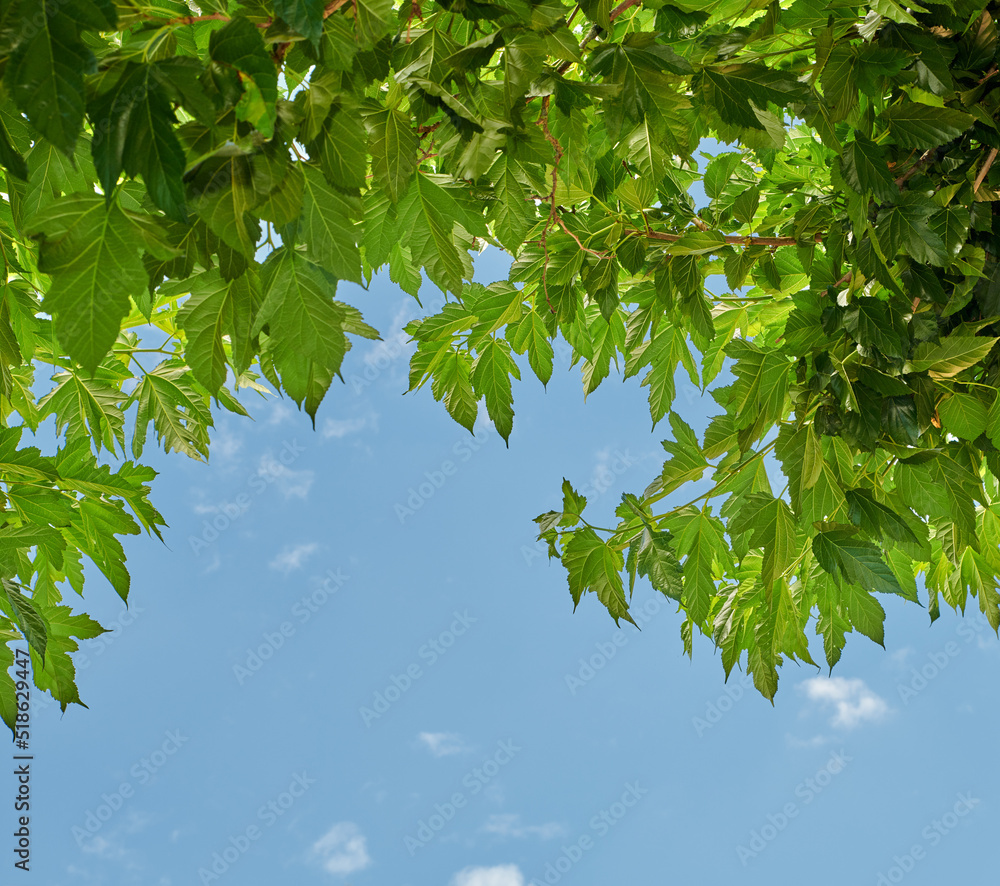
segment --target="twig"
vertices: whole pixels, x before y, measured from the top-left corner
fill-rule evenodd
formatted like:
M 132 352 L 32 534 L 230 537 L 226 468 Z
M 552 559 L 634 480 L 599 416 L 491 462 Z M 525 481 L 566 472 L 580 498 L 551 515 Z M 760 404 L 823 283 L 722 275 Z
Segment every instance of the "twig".
M 932 148 L 924 152 L 918 160 L 914 164 L 895 180 L 895 185 L 900 186 L 919 171 L 935 154 L 936 149 Z
M 977 193 L 982 183 L 989 171 L 998 153 L 998 148 L 992 148 L 989 153 L 986 160 L 976 178 L 974 184 L 974 194 Z
M 571 231 L 566 225 L 561 216 L 557 213 L 555 218 L 564 231 L 572 237 L 577 243 L 581 250 L 600 259 L 607 259 L 611 257 L 606 254 L 596 251 L 584 246 L 576 234 Z
M 201 15 L 184 16 L 165 21 L 164 25 L 168 26 L 176 24 L 189 25 L 204 21 L 216 20 L 225 21 L 231 21 L 230 16 L 223 13 L 213 13 Z M 270 20 L 265 24 L 258 24 L 257 27 L 270 27 Z
M 334 2 L 329 3 L 325 8 L 323 16 L 324 20 L 330 16 L 351 0 L 334 0 Z

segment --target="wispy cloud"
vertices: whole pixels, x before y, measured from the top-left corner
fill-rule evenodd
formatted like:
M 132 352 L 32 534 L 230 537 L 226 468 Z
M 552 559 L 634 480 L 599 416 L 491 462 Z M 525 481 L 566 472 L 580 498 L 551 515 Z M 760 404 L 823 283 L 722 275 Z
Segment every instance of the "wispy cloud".
M 463 739 L 460 735 L 452 733 L 437 733 L 423 732 L 418 735 L 418 739 L 427 747 L 433 756 L 440 757 L 466 752 L 468 749 Z
M 816 702 L 825 708 L 834 708 L 834 715 L 830 722 L 831 726 L 847 729 L 852 729 L 866 722 L 878 722 L 888 713 L 889 708 L 885 700 L 871 690 L 861 678 L 821 677 L 808 678 L 801 686 L 809 699 Z
M 333 875 L 345 876 L 366 869 L 372 862 L 367 850 L 366 839 L 355 822 L 337 822 L 321 837 L 313 844 L 311 852 L 313 858 L 319 861 L 324 870 Z
M 340 439 L 369 428 L 376 431 L 378 427 L 378 414 L 370 413 L 362 417 L 347 419 L 326 419 L 322 427 L 322 433 L 325 438 Z
M 210 454 L 213 459 L 213 463 L 217 463 L 218 459 L 232 459 L 242 449 L 244 440 L 242 435 L 232 433 L 224 426 L 222 426 L 211 435 L 210 448 Z
M 302 567 L 307 559 L 318 550 L 319 546 L 315 541 L 286 547 L 269 563 L 270 568 L 287 574 Z
M 805 748 L 811 748 L 821 746 L 830 740 L 827 736 L 817 735 L 807 739 L 802 739 L 790 734 L 786 734 L 786 741 L 789 747 L 798 749 Z
M 259 460 L 257 473 L 267 481 L 275 484 L 285 498 L 300 498 L 305 499 L 308 495 L 315 478 L 314 472 L 310 470 L 293 470 L 282 464 L 272 455 L 266 454 Z
M 510 864 L 491 867 L 468 867 L 455 874 L 451 882 L 451 886 L 524 886 L 524 877 L 517 865 Z
M 544 840 L 552 839 L 566 834 L 566 829 L 562 824 L 555 822 L 550 822 L 539 825 L 525 825 L 521 823 L 519 814 L 498 814 L 491 816 L 483 827 L 481 831 L 505 838 L 518 839 L 534 837 Z

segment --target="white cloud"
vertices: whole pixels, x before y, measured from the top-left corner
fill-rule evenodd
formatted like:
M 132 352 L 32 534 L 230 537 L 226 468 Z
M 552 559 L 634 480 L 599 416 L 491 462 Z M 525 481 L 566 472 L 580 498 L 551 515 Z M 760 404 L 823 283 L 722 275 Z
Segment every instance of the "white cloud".
M 892 653 L 889 657 L 892 663 L 898 667 L 904 667 L 908 659 L 914 654 L 915 650 L 910 645 L 899 649 Z
M 285 403 L 275 400 L 268 413 L 267 424 L 273 426 L 281 424 L 293 416 L 293 412 Z
M 224 459 L 231 459 L 243 448 L 243 436 L 231 433 L 224 427 L 222 427 L 212 435 L 210 449 L 211 456 Z
M 523 825 L 520 821 L 520 816 L 513 814 L 499 814 L 491 816 L 483 827 L 483 831 L 500 837 L 518 839 L 530 837 L 537 837 L 543 841 L 565 835 L 566 830 L 562 824 L 551 822 L 539 825 Z
M 304 470 L 294 471 L 279 462 L 273 455 L 268 454 L 261 457 L 258 466 L 257 473 L 269 483 L 273 482 L 285 498 L 299 498 L 306 499 L 316 475 L 312 470 Z
M 292 547 L 287 546 L 269 563 L 269 567 L 287 574 L 302 567 L 304 563 L 319 547 L 317 543 L 311 542 L 296 545 Z
M 367 851 L 366 839 L 354 822 L 337 822 L 313 844 L 312 855 L 328 873 L 345 876 L 367 868 L 372 863 Z
M 811 748 L 821 746 L 829 741 L 828 737 L 821 735 L 816 735 L 808 739 L 800 739 L 790 734 L 786 734 L 786 740 L 788 745 L 793 748 Z
M 340 439 L 368 428 L 377 431 L 378 423 L 378 414 L 370 413 L 364 417 L 340 420 L 327 418 L 322 427 L 322 433 L 325 438 Z
M 452 733 L 435 733 L 423 732 L 418 735 L 418 739 L 425 744 L 433 756 L 440 757 L 466 752 L 468 749 L 460 735 Z
M 889 712 L 887 702 L 869 688 L 861 678 L 849 679 L 838 677 L 815 677 L 806 680 L 801 685 L 810 700 L 816 701 L 825 708 L 831 706 L 836 710 L 830 722 L 832 726 L 851 729 L 867 721 L 879 721 Z
M 468 867 L 460 871 L 453 877 L 451 886 L 524 886 L 524 877 L 517 865 L 510 864 L 491 867 Z

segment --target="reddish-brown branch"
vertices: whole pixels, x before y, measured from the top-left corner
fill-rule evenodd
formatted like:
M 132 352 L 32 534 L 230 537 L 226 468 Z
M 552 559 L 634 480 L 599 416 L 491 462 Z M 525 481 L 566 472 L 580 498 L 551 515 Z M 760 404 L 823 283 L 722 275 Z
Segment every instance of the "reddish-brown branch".
M 560 215 L 556 213 L 555 218 L 564 231 L 575 240 L 581 250 L 600 259 L 607 259 L 611 257 L 606 254 L 596 251 L 583 245 L 578 236 L 569 229 Z
M 936 149 L 933 148 L 924 152 L 921 156 L 914 164 L 895 180 L 895 185 L 900 186 L 919 171 L 933 156 Z
M 184 16 L 169 20 L 164 23 L 164 27 L 177 24 L 184 25 L 189 25 L 204 21 L 218 20 L 221 21 L 231 21 L 230 16 L 223 13 L 206 14 L 190 16 Z M 262 25 L 258 24 L 258 27 L 267 27 L 271 24 L 269 20 L 266 24 Z M 148 17 L 152 20 L 154 17 Z
M 974 195 L 977 193 L 982 183 L 989 171 L 998 153 L 998 149 L 993 147 L 990 151 L 983 165 L 974 182 Z
M 346 4 L 351 0 L 334 0 L 334 2 L 329 3 L 325 8 L 323 16 L 324 20 L 330 16 Z

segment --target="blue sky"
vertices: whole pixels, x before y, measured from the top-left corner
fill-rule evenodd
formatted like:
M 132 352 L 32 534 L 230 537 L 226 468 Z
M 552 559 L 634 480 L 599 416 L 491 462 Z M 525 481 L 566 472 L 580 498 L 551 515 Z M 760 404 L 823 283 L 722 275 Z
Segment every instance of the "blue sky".
M 1000 781 L 992 765 L 1000 722 L 997 679 L 1000 645 L 979 616 L 946 613 L 930 628 L 924 609 L 889 598 L 885 652 L 863 637 L 852 637 L 832 680 L 808 667 L 785 667 L 774 708 L 734 675 L 727 686 L 710 642 L 696 638 L 693 662 L 682 655 L 677 612 L 641 581 L 634 597 L 643 629 L 618 628 L 592 596 L 573 613 L 564 573 L 534 542 L 532 517 L 557 505 L 563 476 L 587 493 L 597 514 L 610 517 L 622 491 L 641 491 L 659 470 L 666 422 L 651 434 L 644 388 L 611 376 L 584 404 L 580 377 L 561 350 L 547 391 L 527 372 L 515 391 L 515 429 L 509 447 L 483 422 L 472 439 L 426 391 L 404 396 L 410 347 L 398 329 L 421 309 L 386 280 L 341 290 L 385 334 L 385 342 L 358 344 L 321 408 L 315 429 L 287 400 L 256 401 L 253 422 L 228 416 L 219 421 L 210 465 L 158 455 L 154 498 L 170 525 L 165 545 L 145 537 L 126 540 L 133 586 L 128 614 L 95 569 L 89 572 L 86 608 L 113 630 L 78 655 L 80 690 L 90 710 L 39 703 L 33 715 L 34 871 L 25 879 L 42 884 L 298 886 L 525 886 L 529 884 L 682 883 L 941 884 L 987 870 Z M 678 412 L 700 432 L 716 407 L 679 375 Z M 477 264 L 483 282 L 506 276 L 502 262 L 487 253 Z M 424 306 L 433 310 L 441 297 L 427 285 Z

